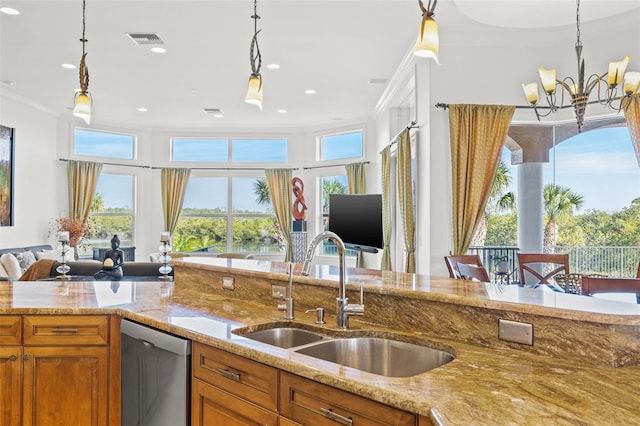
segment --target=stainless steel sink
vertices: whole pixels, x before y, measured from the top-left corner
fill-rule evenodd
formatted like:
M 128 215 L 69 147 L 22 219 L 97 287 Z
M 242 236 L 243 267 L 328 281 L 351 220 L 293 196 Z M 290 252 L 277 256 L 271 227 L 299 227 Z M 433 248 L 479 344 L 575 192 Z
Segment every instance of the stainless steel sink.
M 288 349 L 289 348 L 305 345 L 322 340 L 324 336 L 320 334 L 299 328 L 285 327 L 274 328 L 266 329 L 240 334 L 244 337 L 282 348 Z
M 453 360 L 454 356 L 448 352 L 420 345 L 383 338 L 365 337 L 345 338 L 324 341 L 295 350 L 295 352 L 367 372 L 388 377 L 408 377 L 423 373 L 443 365 Z

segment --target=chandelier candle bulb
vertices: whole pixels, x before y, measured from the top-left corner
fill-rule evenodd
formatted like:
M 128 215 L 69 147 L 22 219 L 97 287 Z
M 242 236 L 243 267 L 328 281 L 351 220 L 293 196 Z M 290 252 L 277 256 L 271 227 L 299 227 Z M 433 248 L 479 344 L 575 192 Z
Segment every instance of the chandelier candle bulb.
M 522 84 L 522 85 L 525 95 L 527 102 L 534 104 L 538 102 L 539 98 L 538 86 L 537 83 L 531 83 L 527 84 Z
M 540 66 L 538 70 L 541 83 L 545 91 L 550 94 L 555 92 L 556 84 L 556 69 L 551 69 L 547 70 Z
M 622 61 L 614 62 L 610 62 L 609 66 L 608 77 L 608 82 L 610 86 L 614 87 L 621 83 L 630 59 L 628 54 Z
M 624 84 L 623 89 L 626 95 L 632 95 L 637 91 L 640 86 L 640 72 L 626 72 L 624 79 Z

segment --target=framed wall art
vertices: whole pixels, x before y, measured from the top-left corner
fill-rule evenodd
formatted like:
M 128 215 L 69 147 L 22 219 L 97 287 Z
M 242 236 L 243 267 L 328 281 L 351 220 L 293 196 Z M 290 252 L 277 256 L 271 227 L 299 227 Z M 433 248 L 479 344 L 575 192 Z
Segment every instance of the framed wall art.
M 0 226 L 13 226 L 14 222 L 13 206 L 14 194 L 14 145 L 15 129 L 0 125 Z

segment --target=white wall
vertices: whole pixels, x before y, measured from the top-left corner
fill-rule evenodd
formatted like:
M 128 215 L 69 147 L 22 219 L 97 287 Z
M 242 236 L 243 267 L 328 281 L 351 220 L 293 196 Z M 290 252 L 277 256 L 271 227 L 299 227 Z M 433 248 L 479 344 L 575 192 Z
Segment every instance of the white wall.
M 21 100 L 3 96 L 0 100 L 0 125 L 15 128 L 14 177 L 14 226 L 0 228 L 0 247 L 5 248 L 44 244 L 48 243 L 49 222 L 56 218 L 58 210 L 57 187 L 66 187 L 66 180 L 59 180 L 57 171 L 60 166 L 56 160 L 57 148 L 56 138 L 57 118 L 49 112 Z

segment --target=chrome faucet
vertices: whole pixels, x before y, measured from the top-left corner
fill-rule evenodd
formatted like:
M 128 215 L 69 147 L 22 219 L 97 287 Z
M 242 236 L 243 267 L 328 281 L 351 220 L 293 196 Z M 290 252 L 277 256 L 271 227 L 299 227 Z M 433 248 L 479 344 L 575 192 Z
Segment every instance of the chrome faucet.
M 339 261 L 339 294 L 336 300 L 336 313 L 337 327 L 347 329 L 349 316 L 356 315 L 364 315 L 364 309 L 363 299 L 364 287 L 362 283 L 360 289 L 360 304 L 350 304 L 346 294 L 346 277 L 345 254 L 345 247 L 343 242 L 337 234 L 329 231 L 324 231 L 316 236 L 310 244 L 306 256 L 302 269 L 302 275 L 309 275 L 311 264 L 317 245 L 322 241 L 328 239 L 333 241 L 336 245 L 338 249 Z
M 284 318 L 288 320 L 294 320 L 294 310 L 293 287 L 293 264 L 288 261 L 289 286 L 288 287 L 288 296 L 282 298 L 283 302 L 277 305 L 277 310 L 286 312 Z

